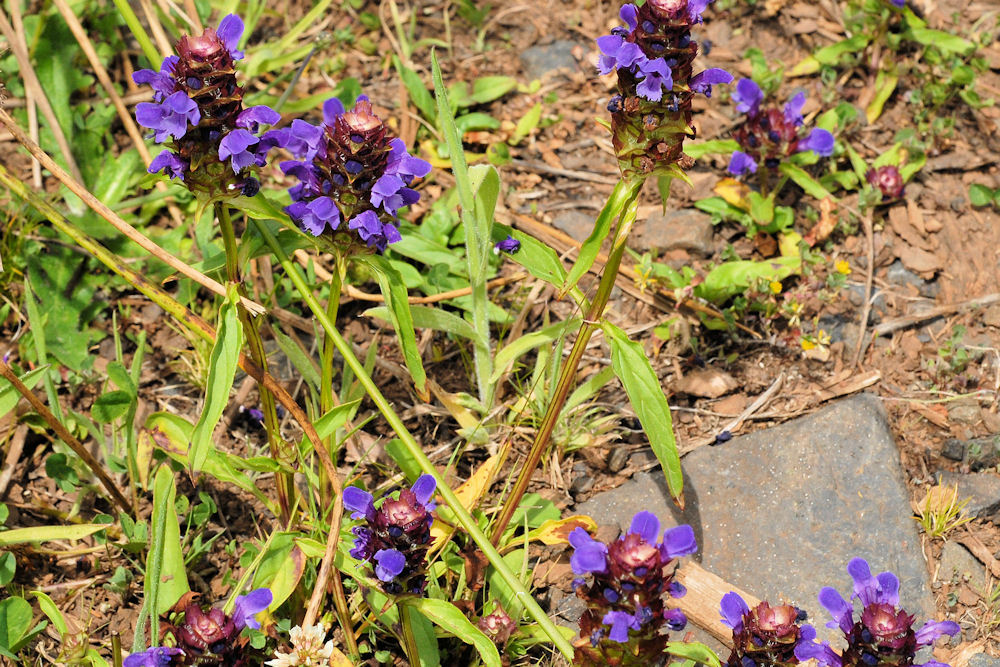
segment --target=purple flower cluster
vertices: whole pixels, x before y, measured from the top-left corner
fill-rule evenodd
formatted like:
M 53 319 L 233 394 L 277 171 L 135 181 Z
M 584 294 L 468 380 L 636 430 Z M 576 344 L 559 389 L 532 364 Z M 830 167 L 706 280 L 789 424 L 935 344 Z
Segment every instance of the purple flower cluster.
M 382 253 L 388 245 L 401 239 L 396 223 L 398 210 L 419 200 L 419 194 L 409 187 L 415 178 L 425 176 L 430 170 L 430 163 L 409 154 L 402 140 L 390 136 L 384 124 L 374 113 L 367 97 L 361 96 L 352 110 L 347 112 L 338 98 L 328 99 L 323 108 L 323 124 L 318 126 L 296 119 L 289 127 L 268 131 L 260 141 L 263 148 L 282 147 L 299 159 L 282 162 L 280 166 L 283 172 L 298 179 L 299 183 L 289 189 L 293 203 L 284 209 L 301 228 L 316 237 L 326 236 L 343 248 L 353 248 L 359 239 L 363 245 Z
M 816 636 L 816 630 L 810 625 L 799 627 L 798 622 L 803 614 L 791 605 L 772 606 L 764 600 L 751 610 L 741 596 L 731 591 L 722 598 L 720 608 L 722 623 L 733 630 L 733 650 L 727 662 L 727 667 L 788 667 L 800 662 L 794 653 L 796 645 L 805 642 L 811 642 Z
M 425 474 L 418 478 L 411 489 L 402 489 L 397 498 L 385 497 L 377 509 L 371 494 L 356 487 L 346 487 L 343 496 L 344 507 L 352 512 L 351 518 L 364 519 L 365 523 L 352 529 L 356 540 L 349 554 L 360 561 L 374 561 L 374 571 L 385 592 L 393 595 L 406 593 L 421 594 L 426 586 L 425 566 L 426 552 L 430 542 L 430 528 L 433 521 L 432 511 L 436 505 L 431 500 L 436 487 L 434 477 Z
M 222 664 L 240 667 L 250 664 L 246 655 L 248 643 L 247 638 L 239 636 L 244 627 L 260 629 L 261 625 L 255 618 L 256 614 L 266 610 L 273 600 L 272 592 L 266 588 L 261 588 L 236 598 L 233 614 L 227 616 L 220 607 L 206 611 L 194 603 L 185 606 L 182 622 L 171 628 L 177 642 L 177 647 L 153 647 L 125 658 L 123 667 L 165 667 L 169 665 Z
M 899 579 L 888 570 L 873 577 L 868 563 L 860 558 L 853 558 L 846 567 L 854 582 L 854 589 L 849 601 L 845 600 L 836 589 L 827 586 L 820 591 L 819 601 L 834 619 L 826 624 L 828 628 L 840 628 L 849 644 L 840 656 L 826 643 L 801 643 L 795 647 L 795 656 L 802 661 L 815 658 L 823 667 L 870 667 L 878 665 L 912 665 L 915 653 L 920 648 L 931 645 L 942 636 L 957 634 L 961 629 L 953 621 L 927 622 L 919 630 L 913 631 L 914 616 L 899 608 Z M 859 620 L 855 620 L 855 610 L 852 602 L 859 599 L 862 607 Z M 921 667 L 948 667 L 942 663 L 928 661 Z
M 711 0 L 648 0 L 643 5 L 625 4 L 618 14 L 626 25 L 612 30 L 610 34 L 598 38 L 597 43 L 601 53 L 597 67 L 602 74 L 617 72 L 618 92 L 607 105 L 612 114 L 612 139 L 623 175 L 659 173 L 663 175 L 676 175 L 677 163 L 682 159 L 682 144 L 685 137 L 693 134 L 691 104 L 695 92 L 711 97 L 713 85 L 732 82 L 733 76 L 724 70 L 715 67 L 693 75 L 693 62 L 699 46 L 691 37 L 691 26 L 702 22 L 702 14 Z
M 732 95 L 737 111 L 747 114 L 744 122 L 734 133 L 734 137 L 741 147 L 732 154 L 728 168 L 730 173 L 738 176 L 756 173 L 761 166 L 767 169 L 776 169 L 783 159 L 795 153 L 811 150 L 824 157 L 832 156 L 834 145 L 834 136 L 823 128 L 815 128 L 806 133 L 803 126 L 804 120 L 801 112 L 806 100 L 805 92 L 798 92 L 782 109 L 761 107 L 765 97 L 759 86 L 750 79 L 741 79 Z
M 609 545 L 596 541 L 582 528 L 576 528 L 569 534 L 569 541 L 574 550 L 570 561 L 573 572 L 578 575 L 591 575 L 590 585 L 582 577 L 574 582 L 577 594 L 586 602 L 587 608 L 580 620 L 581 641 L 577 646 L 574 665 L 632 665 L 647 664 L 665 651 L 667 636 L 662 629 L 680 631 L 686 624 L 686 616 L 678 609 L 665 609 L 663 598 L 665 592 L 676 598 L 685 594 L 683 586 L 673 580 L 673 571 L 666 571 L 679 557 L 695 553 L 697 546 L 691 526 L 683 525 L 665 531 L 660 542 L 660 523 L 654 514 L 643 511 L 635 515 L 627 533 Z
M 275 110 L 263 105 L 244 109 L 242 104 L 243 90 L 236 83 L 234 63 L 245 55 L 236 48 L 245 28 L 239 17 L 230 14 L 223 18 L 218 29 L 207 28 L 201 36 L 184 36 L 177 44 L 178 55 L 165 57 L 159 71 L 145 69 L 134 72 L 133 81 L 153 87 L 154 102 L 137 104 L 136 117 L 139 124 L 152 130 L 155 143 L 168 143 L 169 147 L 154 158 L 149 167 L 149 173 L 167 172 L 171 178 L 180 178 L 193 191 L 213 196 L 230 196 L 235 193 L 252 196 L 259 191 L 259 183 L 253 175 L 254 169 L 265 164 L 266 150 L 262 147 L 258 134 L 260 125 L 276 124 L 281 117 Z

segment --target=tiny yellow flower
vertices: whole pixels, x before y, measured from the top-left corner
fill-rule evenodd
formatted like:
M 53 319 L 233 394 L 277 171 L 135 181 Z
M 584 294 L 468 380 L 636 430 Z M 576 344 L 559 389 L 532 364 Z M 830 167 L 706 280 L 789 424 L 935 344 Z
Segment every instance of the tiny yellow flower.
M 803 337 L 800 342 L 801 346 L 804 351 L 815 349 L 818 346 L 811 339 L 807 337 Z
M 779 281 L 771 281 L 769 284 L 770 289 L 773 294 L 780 294 L 782 290 L 782 283 Z
M 830 334 L 821 329 L 816 333 L 817 344 L 821 346 L 825 346 L 830 344 L 831 340 Z
M 848 275 L 852 272 L 848 262 L 845 260 L 840 260 L 835 263 L 835 268 L 837 272 L 844 275 Z

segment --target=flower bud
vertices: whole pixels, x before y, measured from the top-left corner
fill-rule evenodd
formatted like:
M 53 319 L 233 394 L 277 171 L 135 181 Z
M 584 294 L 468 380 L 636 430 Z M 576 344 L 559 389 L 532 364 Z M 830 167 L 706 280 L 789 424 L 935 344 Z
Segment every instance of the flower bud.
M 892 200 L 902 197 L 904 190 L 904 184 L 903 179 L 897 167 L 892 165 L 886 165 L 881 167 L 869 169 L 866 174 L 866 181 L 881 192 L 883 200 Z

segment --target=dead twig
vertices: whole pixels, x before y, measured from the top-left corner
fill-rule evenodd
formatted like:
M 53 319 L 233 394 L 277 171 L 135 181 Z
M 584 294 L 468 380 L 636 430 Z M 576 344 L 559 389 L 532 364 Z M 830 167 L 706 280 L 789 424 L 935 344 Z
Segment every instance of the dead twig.
M 9 447 L 4 460 L 3 470 L 0 474 L 0 498 L 3 498 L 14 472 L 15 466 L 20 458 L 29 428 L 27 424 L 22 422 L 16 428 L 11 438 Z
M 984 307 L 1000 302 L 1000 293 L 994 293 L 953 304 L 948 304 L 932 308 L 924 312 L 897 318 L 882 323 L 873 328 L 874 335 L 881 336 L 933 319 L 970 309 Z
M 752 415 L 765 406 L 780 388 L 784 379 L 784 373 L 780 373 L 771 385 L 750 404 L 741 414 L 723 427 L 720 432 L 733 432 L 739 429 L 743 422 L 750 418 Z M 715 435 L 678 448 L 680 455 L 684 455 L 701 447 L 712 443 L 716 441 Z
M 861 357 L 866 347 L 865 342 L 865 333 L 871 310 L 871 297 L 874 273 L 874 235 L 871 208 L 868 208 L 861 217 L 866 237 L 867 247 L 867 257 L 865 293 L 857 340 L 855 346 L 852 365 L 856 367 L 860 364 Z

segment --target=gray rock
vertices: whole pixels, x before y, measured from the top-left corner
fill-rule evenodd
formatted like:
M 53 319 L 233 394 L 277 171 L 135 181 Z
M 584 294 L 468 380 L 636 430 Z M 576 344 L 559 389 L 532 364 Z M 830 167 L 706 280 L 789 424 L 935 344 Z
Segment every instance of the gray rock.
M 981 420 L 981 411 L 977 400 L 973 399 L 963 399 L 949 403 L 948 408 L 948 414 L 949 420 L 960 424 L 973 425 Z
M 712 254 L 714 229 L 710 215 L 695 209 L 683 209 L 675 211 L 668 211 L 665 215 L 658 211 L 645 219 L 640 241 L 644 249 L 654 250 L 660 252 L 681 249 L 707 257 Z
M 936 579 L 940 581 L 967 582 L 972 589 L 978 591 L 983 590 L 987 580 L 986 568 L 961 545 L 952 541 L 947 541 L 943 547 Z
M 932 298 L 936 297 L 940 290 L 940 285 L 935 281 L 925 281 L 916 274 L 905 268 L 901 261 L 897 259 L 887 268 L 887 279 L 889 283 L 900 286 L 911 285 L 917 288 L 919 293 L 923 296 L 928 298 Z
M 1000 658 L 996 658 L 983 653 L 979 653 L 970 657 L 968 661 L 968 667 L 1000 667 Z
M 1000 434 L 988 437 L 973 439 L 966 442 L 966 448 L 968 452 L 970 467 L 974 471 L 997 467 L 1000 463 Z
M 948 459 L 959 462 L 964 459 L 965 451 L 965 444 L 961 441 L 957 439 L 949 439 L 942 445 L 942 456 Z
M 566 210 L 555 216 L 552 222 L 553 226 L 562 231 L 577 241 L 582 242 L 586 240 L 593 230 L 596 216 L 579 210 Z
M 531 47 L 521 53 L 520 57 L 528 79 L 541 79 L 547 74 L 562 69 L 577 70 L 578 62 L 571 52 L 578 43 L 567 40 L 558 40 L 549 44 Z
M 965 507 L 965 515 L 989 520 L 1000 525 L 1000 475 L 987 471 L 963 474 L 946 471 L 938 473 L 940 483 L 951 487 L 958 485 L 958 501 L 970 500 Z
M 760 598 L 790 602 L 805 609 L 822 634 L 827 614 L 818 603 L 817 594 L 824 585 L 849 593 L 853 582 L 845 570 L 849 559 L 858 556 L 868 559 L 874 572 L 891 569 L 901 579 L 901 603 L 912 613 L 929 618 L 935 609 L 899 461 L 899 456 L 879 399 L 871 394 L 861 394 L 840 401 L 812 415 L 770 429 L 735 438 L 724 446 L 698 449 L 684 458 L 686 511 L 677 511 L 669 497 L 661 470 L 639 474 L 620 488 L 598 494 L 575 509 L 602 524 L 613 520 L 625 529 L 638 510 L 652 510 L 667 524 L 688 523 L 694 527 L 700 549 L 695 558 L 709 570 Z

